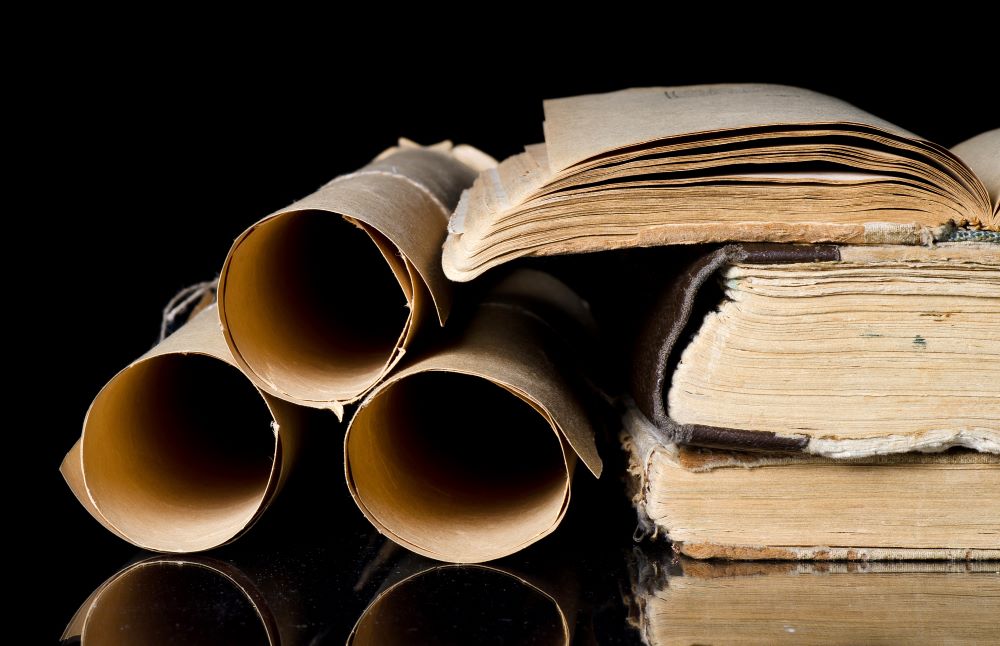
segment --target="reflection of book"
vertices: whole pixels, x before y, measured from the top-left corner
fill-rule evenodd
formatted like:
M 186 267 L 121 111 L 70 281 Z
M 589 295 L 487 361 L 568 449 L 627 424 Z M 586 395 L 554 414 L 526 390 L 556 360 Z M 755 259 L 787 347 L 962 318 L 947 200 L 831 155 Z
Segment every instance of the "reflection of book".
M 774 85 L 737 84 L 663 88 L 644 88 L 546 101 L 544 141 L 482 173 L 459 203 L 451 219 L 443 261 L 445 273 L 451 280 L 468 281 L 490 268 L 522 256 L 588 252 L 626 247 L 729 241 L 876 243 L 923 243 L 934 239 L 999 238 L 1000 216 L 1000 129 L 983 134 L 949 151 L 837 99 L 803 89 Z M 956 233 L 954 222 L 971 226 Z
M 996 643 L 1000 610 L 1000 563 L 945 563 L 923 562 L 873 563 L 716 563 L 683 559 L 662 572 L 656 563 L 644 563 L 640 555 L 632 618 L 649 646 L 697 644 L 775 644 L 786 643 L 831 644 L 983 644 Z
M 624 443 L 630 454 L 630 471 L 633 476 L 633 499 L 642 522 L 650 532 L 664 532 L 682 554 L 698 558 L 761 559 L 793 560 L 798 559 L 1000 559 L 1000 455 L 956 449 L 941 453 L 908 453 L 847 459 L 835 459 L 796 453 L 756 453 L 696 448 L 661 442 L 662 433 L 633 408 L 627 415 Z

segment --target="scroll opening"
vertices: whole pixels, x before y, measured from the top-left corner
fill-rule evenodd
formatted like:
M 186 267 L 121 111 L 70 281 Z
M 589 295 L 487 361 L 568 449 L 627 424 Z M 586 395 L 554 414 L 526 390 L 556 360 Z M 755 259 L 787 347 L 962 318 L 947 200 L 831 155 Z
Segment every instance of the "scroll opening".
M 128 539 L 147 549 L 175 552 L 204 550 L 230 540 L 253 520 L 267 493 L 275 461 L 276 437 L 270 425 L 272 416 L 262 396 L 237 369 L 210 356 L 165 354 L 140 361 L 117 375 L 96 398 L 85 423 L 82 450 L 83 469 L 88 490 L 101 514 Z
M 349 480 L 362 510 L 394 537 L 412 549 L 432 558 L 461 562 L 475 562 L 497 558 L 516 551 L 551 532 L 560 521 L 569 497 L 570 468 L 560 438 L 546 418 L 531 404 L 489 380 L 469 375 L 431 371 L 408 376 L 378 391 L 357 413 L 350 427 L 346 447 Z
M 391 360 L 405 330 L 409 316 L 406 294 L 398 276 L 405 276 L 402 258 L 385 256 L 372 236 L 378 234 L 331 213 L 307 210 L 284 213 L 252 227 L 231 251 L 220 288 L 220 311 L 228 340 L 235 356 L 277 395 L 311 403 L 353 399 L 373 385 Z M 358 300 L 357 294 L 376 295 Z
M 348 643 L 356 646 L 425 643 L 466 644 L 485 643 L 559 645 L 570 644 L 570 634 L 563 612 L 553 598 L 520 578 L 495 569 L 478 566 L 445 566 L 432 569 L 400 582 L 377 597 L 360 618 Z

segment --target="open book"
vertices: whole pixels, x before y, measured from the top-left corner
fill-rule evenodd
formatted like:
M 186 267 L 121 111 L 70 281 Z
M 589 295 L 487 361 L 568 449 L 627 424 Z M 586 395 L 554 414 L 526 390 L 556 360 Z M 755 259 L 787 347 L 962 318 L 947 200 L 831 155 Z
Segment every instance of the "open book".
M 837 99 L 803 89 L 774 85 L 735 84 L 664 88 L 645 88 L 545 101 L 545 141 L 485 171 L 463 195 L 451 219 L 443 260 L 445 275 L 455 281 L 468 281 L 490 268 L 522 256 L 588 252 L 624 247 L 729 241 L 828 242 L 859 244 L 916 244 L 955 239 L 1000 240 L 1000 129 L 990 131 L 948 150 Z

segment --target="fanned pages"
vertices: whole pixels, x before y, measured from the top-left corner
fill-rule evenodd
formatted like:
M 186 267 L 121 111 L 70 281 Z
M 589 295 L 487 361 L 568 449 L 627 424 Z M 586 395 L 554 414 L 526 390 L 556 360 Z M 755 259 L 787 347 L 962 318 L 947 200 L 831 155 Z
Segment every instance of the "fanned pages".
M 632 366 L 632 393 L 638 405 L 670 442 L 721 448 L 795 451 L 840 458 L 963 447 L 1000 454 L 1000 345 L 1000 245 L 989 243 L 944 243 L 934 247 L 732 244 L 707 254 L 665 285 L 637 341 Z
M 955 146 L 952 151 L 962 159 L 980 177 L 988 191 L 993 204 L 994 221 L 1000 216 L 1000 173 L 1000 128 L 980 134 Z
M 402 142 L 359 171 L 336 178 L 311 195 L 267 217 L 249 228 L 235 241 L 222 270 L 219 289 L 220 314 L 227 341 L 237 363 L 261 390 L 301 405 L 331 409 L 342 416 L 343 404 L 357 400 L 396 364 L 422 328 L 446 321 L 451 305 L 451 287 L 441 271 L 440 258 L 448 217 L 462 190 L 472 182 L 475 172 L 495 162 L 482 153 L 467 146 L 441 145 L 425 148 Z
M 675 550 L 694 558 L 790 560 L 811 560 L 1000 559 L 1000 455 L 958 449 L 940 453 L 908 453 L 837 460 L 798 453 L 739 452 L 679 446 L 668 439 L 637 410 L 631 407 L 626 417 L 623 444 L 629 456 L 633 500 L 644 532 L 669 538 Z
M 633 590 L 633 620 L 647 646 L 687 646 L 691 644 L 764 644 L 799 643 L 821 645 L 864 644 L 937 644 L 974 645 L 995 643 L 1000 612 L 1000 580 L 995 563 L 938 563 L 920 562 L 840 564 L 774 563 L 728 563 L 693 561 L 682 558 L 676 563 L 647 563 L 640 571 Z
M 467 323 L 452 329 L 456 335 L 442 347 L 404 365 L 368 395 L 352 418 L 344 445 L 348 485 L 362 511 L 380 531 L 408 549 L 431 558 L 456 562 L 480 562 L 511 554 L 551 533 L 561 521 L 569 501 L 571 476 L 578 457 L 595 476 L 603 467 L 596 449 L 589 390 L 580 376 L 580 354 L 588 351 L 583 339 L 592 325 L 586 305 L 563 284 L 545 274 L 524 269 L 503 281 L 485 298 Z
M 108 530 L 143 549 L 166 552 L 189 552 L 209 549 L 229 542 L 246 530 L 265 510 L 285 480 L 299 446 L 303 423 L 301 409 L 257 390 L 237 368 L 221 334 L 216 307 L 211 306 L 119 373 L 98 393 L 85 418 L 82 435 L 63 461 L 61 472 L 81 504 Z
M 495 266 L 523 256 L 589 252 L 626 247 L 730 241 L 825 242 L 860 244 L 918 244 L 952 237 L 958 224 L 1000 241 L 1000 217 L 996 210 L 998 159 L 995 132 L 960 149 L 979 176 L 956 154 L 837 99 L 803 89 L 774 85 L 735 84 L 639 89 L 545 101 L 545 141 L 481 173 L 452 214 L 443 260 L 445 274 L 452 280 L 467 281 Z

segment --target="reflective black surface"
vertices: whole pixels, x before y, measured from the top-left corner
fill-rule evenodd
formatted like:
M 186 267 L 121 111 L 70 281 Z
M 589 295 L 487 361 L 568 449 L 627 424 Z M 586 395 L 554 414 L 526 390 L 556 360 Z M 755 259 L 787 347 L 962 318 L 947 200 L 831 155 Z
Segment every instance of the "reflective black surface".
M 74 606 L 60 620 L 68 627 L 62 638 L 71 644 L 82 635 L 84 643 L 281 644 L 344 644 L 355 628 L 357 644 L 560 644 L 570 635 L 574 644 L 637 644 L 637 633 L 628 626 L 624 593 L 629 589 L 630 532 L 615 531 L 635 522 L 619 487 L 596 482 L 583 470 L 577 470 L 571 511 L 555 534 L 517 555 L 482 565 L 454 566 L 413 555 L 379 535 L 355 509 L 337 468 L 325 468 L 327 453 L 338 445 L 332 434 L 318 439 L 275 506 L 251 532 L 230 546 L 197 555 L 157 555 L 131 550 L 130 556 L 104 571 L 92 589 L 80 592 Z M 84 560 L 73 566 L 95 572 Z
M 369 528 L 344 494 L 320 516 L 287 506 L 237 544 L 204 554 L 172 556 L 138 553 L 76 601 L 79 611 L 65 615 L 64 643 L 117 644 L 408 644 L 582 644 L 639 644 L 643 635 L 650 644 L 764 643 L 991 644 L 1000 639 L 1000 563 L 863 563 L 711 562 L 676 558 L 665 543 L 635 544 L 616 530 L 631 519 L 630 510 L 603 495 L 601 487 L 577 480 L 578 497 L 588 501 L 553 536 L 513 556 L 482 565 L 445 565 L 404 551 Z

